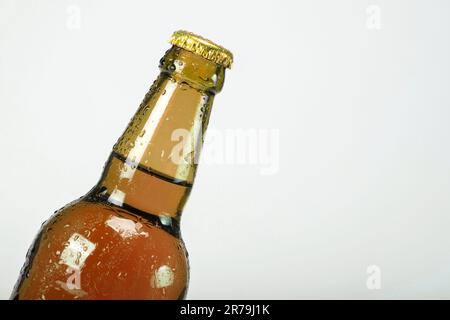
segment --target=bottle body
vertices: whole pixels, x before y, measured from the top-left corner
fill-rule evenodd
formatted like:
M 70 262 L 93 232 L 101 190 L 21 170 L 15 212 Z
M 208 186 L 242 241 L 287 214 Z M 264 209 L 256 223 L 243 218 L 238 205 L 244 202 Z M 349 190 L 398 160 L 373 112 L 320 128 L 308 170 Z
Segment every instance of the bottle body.
M 189 265 L 187 252 L 180 233 L 180 220 L 182 211 L 191 190 L 197 165 L 196 161 L 209 118 L 214 95 L 222 88 L 224 77 L 224 67 L 189 51 L 173 46 L 160 61 L 161 72 L 123 134 L 114 147 L 99 182 L 89 193 L 59 210 L 44 224 L 29 251 L 18 281 L 12 293 L 11 299 L 182 299 L 186 295 L 189 279 Z
M 189 268 L 186 251 L 182 240 L 175 234 L 170 233 L 140 215 L 88 197 L 83 197 L 60 210 L 44 224 L 27 256 L 27 260 L 17 285 L 12 295 L 12 299 L 165 299 L 182 299 L 186 295 Z

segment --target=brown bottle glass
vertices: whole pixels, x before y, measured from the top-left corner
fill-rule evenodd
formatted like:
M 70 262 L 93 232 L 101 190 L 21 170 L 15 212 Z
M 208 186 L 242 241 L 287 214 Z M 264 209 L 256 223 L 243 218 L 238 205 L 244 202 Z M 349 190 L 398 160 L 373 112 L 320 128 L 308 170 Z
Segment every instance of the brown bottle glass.
M 196 161 L 208 121 L 214 96 L 222 89 L 226 66 L 194 52 L 175 45 L 166 52 L 160 63 L 161 73 L 155 81 L 123 134 L 115 145 L 107 162 L 100 180 L 90 192 L 59 210 L 43 224 L 27 255 L 26 260 L 11 297 L 13 299 L 183 299 L 188 289 L 189 271 L 188 255 L 179 231 L 181 213 L 191 190 L 196 170 Z

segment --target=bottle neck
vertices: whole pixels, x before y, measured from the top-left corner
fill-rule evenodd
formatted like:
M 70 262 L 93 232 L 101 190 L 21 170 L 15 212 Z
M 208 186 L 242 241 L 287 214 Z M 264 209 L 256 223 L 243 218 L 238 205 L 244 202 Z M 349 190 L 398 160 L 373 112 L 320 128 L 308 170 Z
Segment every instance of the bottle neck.
M 93 191 L 94 195 L 99 196 L 116 205 L 131 207 L 144 212 L 170 219 L 179 217 L 193 184 L 197 167 L 197 162 L 215 94 L 222 89 L 224 78 L 224 68 L 204 58 L 177 47 L 171 47 L 160 61 L 161 73 L 155 81 L 123 134 L 115 145 L 97 187 Z
M 215 93 L 220 91 L 223 85 L 224 73 L 224 68 L 212 62 L 190 52 L 173 46 L 160 61 L 161 72 L 146 95 L 137 112 L 130 122 L 124 133 L 114 147 L 113 151 L 129 162 L 146 168 L 177 183 L 192 184 L 194 180 L 196 169 L 196 164 L 203 141 L 203 137 L 207 126 Z

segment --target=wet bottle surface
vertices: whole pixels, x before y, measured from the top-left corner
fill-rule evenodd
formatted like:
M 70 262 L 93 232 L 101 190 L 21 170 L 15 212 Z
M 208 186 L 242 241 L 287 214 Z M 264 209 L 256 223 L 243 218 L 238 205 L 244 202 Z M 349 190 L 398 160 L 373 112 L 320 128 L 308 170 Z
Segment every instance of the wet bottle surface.
M 199 152 L 208 121 L 214 96 L 222 89 L 226 67 L 231 64 L 232 56 L 227 50 L 201 37 L 183 31 L 174 33 L 171 40 L 172 45 L 160 62 L 161 73 L 155 81 L 122 136 L 115 145 L 97 185 L 84 196 L 59 210 L 43 224 L 27 255 L 25 263 L 12 294 L 11 299 L 182 299 L 186 295 L 189 279 L 189 266 L 187 252 L 181 237 L 180 228 L 181 213 L 191 190 L 195 175 Z

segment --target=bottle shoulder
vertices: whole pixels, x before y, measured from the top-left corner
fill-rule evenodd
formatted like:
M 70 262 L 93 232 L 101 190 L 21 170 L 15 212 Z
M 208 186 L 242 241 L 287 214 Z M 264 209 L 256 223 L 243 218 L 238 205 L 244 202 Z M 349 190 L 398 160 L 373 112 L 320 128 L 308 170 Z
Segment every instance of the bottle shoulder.
M 119 206 L 109 202 L 101 197 L 89 194 L 71 202 L 55 212 L 43 225 L 46 229 L 55 227 L 57 224 L 59 228 L 69 228 L 74 230 L 86 230 L 103 224 L 124 237 L 131 237 L 140 236 L 140 229 L 151 229 L 153 234 L 156 231 L 168 234 L 168 235 L 177 239 L 181 239 L 178 220 L 165 216 L 158 216 L 129 207 L 126 205 Z

